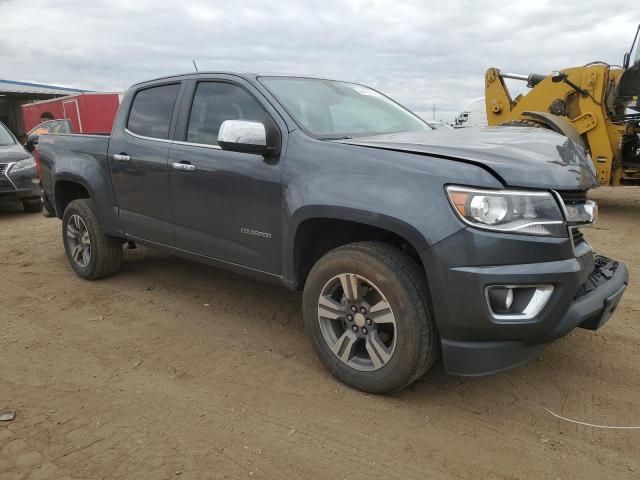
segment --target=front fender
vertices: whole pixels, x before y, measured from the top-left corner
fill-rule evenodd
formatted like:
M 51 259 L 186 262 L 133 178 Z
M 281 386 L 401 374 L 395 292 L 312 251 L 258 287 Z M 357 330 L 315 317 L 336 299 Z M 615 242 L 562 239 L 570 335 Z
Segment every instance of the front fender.
M 318 218 L 340 220 L 348 221 L 380 228 L 396 234 L 404 238 L 414 247 L 417 252 L 421 252 L 427 248 L 429 244 L 427 240 L 416 228 L 402 220 L 370 210 L 365 210 L 354 208 L 331 205 L 305 205 L 298 209 L 291 217 L 291 223 L 292 231 L 297 232 L 299 227 L 304 221 Z M 295 240 L 295 235 L 291 235 L 287 237 L 287 241 L 292 242 L 288 247 L 292 247 Z
M 372 226 L 391 232 L 405 239 L 419 253 L 465 227 L 451 209 L 444 190 L 445 185 L 452 183 L 478 186 L 497 187 L 501 185 L 497 179 L 479 167 L 434 157 L 335 143 L 310 141 L 292 136 L 283 173 L 282 270 L 285 283 L 296 283 L 296 237 L 303 222 L 312 219 L 337 219 Z
M 303 223 L 308 220 L 340 220 L 378 228 L 391 232 L 405 239 L 419 253 L 429 248 L 429 242 L 419 230 L 403 220 L 384 214 L 370 210 L 343 206 L 314 204 L 315 205 L 304 205 L 299 208 L 291 215 L 283 236 L 282 255 L 282 269 L 284 283 L 293 289 L 298 283 L 298 261 L 303 260 L 297 258 L 297 252 L 296 245 L 297 237 Z

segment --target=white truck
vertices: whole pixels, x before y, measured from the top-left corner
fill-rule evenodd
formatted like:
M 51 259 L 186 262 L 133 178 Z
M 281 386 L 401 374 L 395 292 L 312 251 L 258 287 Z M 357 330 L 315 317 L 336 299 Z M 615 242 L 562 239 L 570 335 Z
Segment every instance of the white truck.
M 488 124 L 484 97 L 480 97 L 467 103 L 460 112 L 456 115 L 453 126 L 455 128 L 461 128 L 475 126 L 485 126 Z

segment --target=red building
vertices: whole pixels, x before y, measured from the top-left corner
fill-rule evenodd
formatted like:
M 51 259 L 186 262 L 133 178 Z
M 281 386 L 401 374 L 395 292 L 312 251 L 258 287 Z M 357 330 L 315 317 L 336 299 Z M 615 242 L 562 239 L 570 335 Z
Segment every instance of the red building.
M 22 137 L 25 133 L 21 106 L 32 102 L 70 95 L 74 95 L 86 92 L 83 90 L 72 88 L 18 81 L 0 79 L 0 121 L 6 125 L 17 137 Z
M 85 92 L 76 94 L 22 105 L 22 113 L 25 131 L 29 131 L 45 119 L 69 119 L 73 133 L 98 134 L 110 134 L 114 120 L 123 94 L 115 93 L 105 93 Z

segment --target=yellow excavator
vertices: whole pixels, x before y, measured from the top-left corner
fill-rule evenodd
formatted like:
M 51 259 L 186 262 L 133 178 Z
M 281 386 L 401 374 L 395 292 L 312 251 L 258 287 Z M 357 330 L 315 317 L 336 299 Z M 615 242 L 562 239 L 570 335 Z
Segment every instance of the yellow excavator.
M 488 125 L 526 126 L 551 129 L 583 144 L 591 154 L 599 181 L 603 185 L 640 185 L 640 49 L 636 44 L 640 30 L 639 25 L 630 49 L 625 55 L 622 66 L 612 65 L 602 62 L 593 62 L 581 67 L 568 68 L 548 75 L 534 74 L 524 75 L 505 73 L 496 68 L 489 68 L 485 75 L 485 97 Z M 526 81 L 530 91 L 512 98 L 505 83 L 505 79 Z

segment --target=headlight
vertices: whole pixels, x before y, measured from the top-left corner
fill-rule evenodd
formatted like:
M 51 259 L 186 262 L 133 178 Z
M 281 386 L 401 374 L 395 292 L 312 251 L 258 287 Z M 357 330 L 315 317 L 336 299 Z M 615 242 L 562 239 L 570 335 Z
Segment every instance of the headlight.
M 36 165 L 34 160 L 31 156 L 29 158 L 15 162 L 9 171 L 9 173 L 16 173 L 27 170 L 33 168 L 34 170 Z
M 449 199 L 458 216 L 466 223 L 477 228 L 508 233 L 563 237 L 567 237 L 567 228 L 561 211 L 556 201 L 550 192 L 543 192 L 508 190 L 488 190 L 454 186 L 447 186 L 446 191 Z

